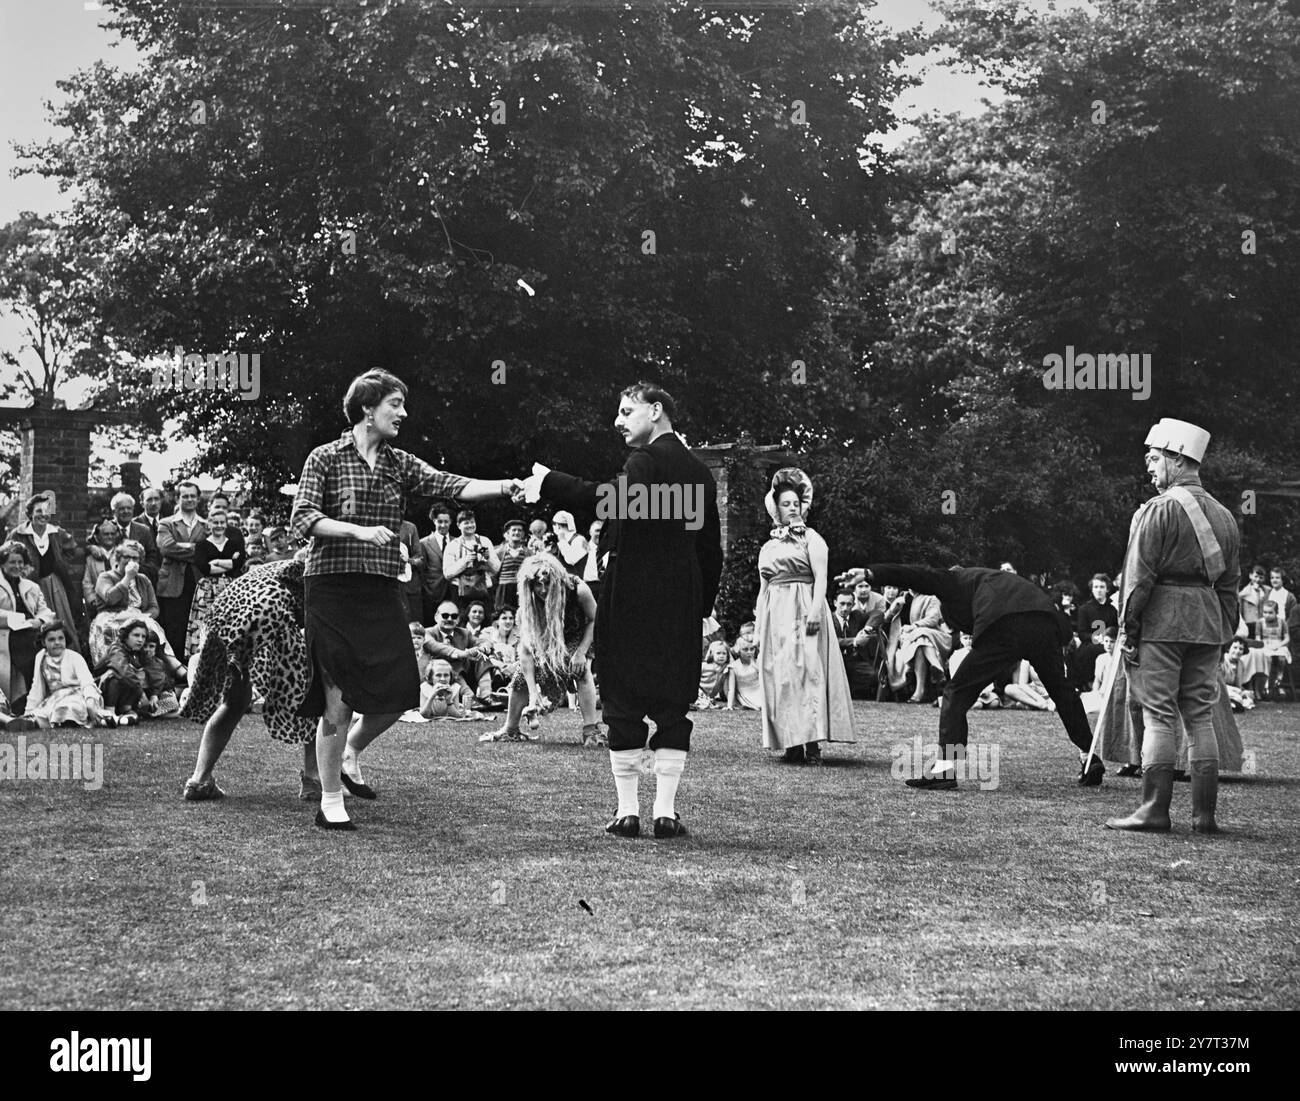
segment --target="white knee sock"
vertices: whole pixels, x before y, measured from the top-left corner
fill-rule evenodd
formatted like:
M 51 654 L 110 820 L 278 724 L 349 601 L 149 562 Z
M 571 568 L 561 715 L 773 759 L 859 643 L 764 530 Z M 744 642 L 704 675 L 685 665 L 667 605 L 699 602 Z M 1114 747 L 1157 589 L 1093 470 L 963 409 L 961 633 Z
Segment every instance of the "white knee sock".
M 638 749 L 609 751 L 612 772 L 618 796 L 618 809 L 615 817 L 639 816 L 639 806 L 638 789 L 640 772 L 639 765 L 642 751 Z
M 654 769 L 657 780 L 656 796 L 654 802 L 653 817 L 657 819 L 662 817 L 671 819 L 675 818 L 675 797 L 680 779 L 686 762 L 687 751 L 675 749 L 660 749 L 655 751 L 655 760 Z
M 335 823 L 347 821 L 349 817 L 344 807 L 342 791 L 330 792 L 322 791 L 321 802 L 321 811 L 328 822 Z

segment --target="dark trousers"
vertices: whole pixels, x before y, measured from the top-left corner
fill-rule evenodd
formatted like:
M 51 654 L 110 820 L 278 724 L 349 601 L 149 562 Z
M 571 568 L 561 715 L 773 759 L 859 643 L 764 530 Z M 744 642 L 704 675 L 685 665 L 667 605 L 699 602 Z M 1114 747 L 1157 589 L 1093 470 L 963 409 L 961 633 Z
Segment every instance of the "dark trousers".
M 968 740 L 967 714 L 985 687 L 1010 666 L 1023 659 L 1027 659 L 1057 707 L 1059 716 L 1071 741 L 1085 753 L 1091 744 L 1092 734 L 1082 703 L 1065 676 L 1060 640 L 1052 613 L 1036 611 L 1013 613 L 999 619 L 974 642 L 970 652 L 944 690 L 939 721 L 940 745 L 966 745 Z
M 657 726 L 654 735 L 648 739 L 649 749 L 678 749 L 689 752 L 693 722 L 686 716 L 691 701 L 673 701 L 649 698 L 627 690 L 616 682 L 602 679 L 600 694 L 602 714 L 608 729 L 608 741 L 610 750 L 642 749 L 647 746 L 648 726 L 644 719 L 648 718 Z
M 172 651 L 179 659 L 184 660 L 189 619 L 193 603 L 194 592 L 197 586 L 197 575 L 192 567 L 187 566 L 185 571 L 182 592 L 177 597 L 159 597 L 160 615 L 161 624 Z

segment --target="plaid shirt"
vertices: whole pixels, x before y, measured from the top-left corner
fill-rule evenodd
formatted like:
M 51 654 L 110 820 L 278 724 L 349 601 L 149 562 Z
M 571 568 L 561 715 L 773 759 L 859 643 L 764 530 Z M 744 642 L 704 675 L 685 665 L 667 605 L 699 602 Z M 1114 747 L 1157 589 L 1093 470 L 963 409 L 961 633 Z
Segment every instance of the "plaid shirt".
M 290 523 L 297 534 L 305 539 L 319 520 L 326 517 L 363 526 L 385 526 L 398 533 L 409 498 L 458 497 L 471 479 L 439 471 L 412 454 L 381 443 L 374 471 L 359 454 L 350 431 L 345 431 L 339 440 L 313 449 L 303 468 Z M 350 572 L 368 573 L 396 579 L 401 571 L 399 541 L 395 539 L 382 548 L 350 538 L 314 538 L 305 571 L 306 576 Z

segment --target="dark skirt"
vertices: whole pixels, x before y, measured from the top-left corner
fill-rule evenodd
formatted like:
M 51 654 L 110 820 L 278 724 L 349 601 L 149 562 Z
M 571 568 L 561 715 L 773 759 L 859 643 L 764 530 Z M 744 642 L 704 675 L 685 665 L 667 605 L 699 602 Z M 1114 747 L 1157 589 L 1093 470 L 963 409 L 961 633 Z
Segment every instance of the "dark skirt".
M 359 572 L 305 576 L 305 613 L 306 643 L 312 666 L 312 683 L 297 714 L 308 718 L 324 715 L 325 699 L 322 673 L 342 689 L 343 702 L 359 715 L 399 713 L 419 707 L 419 675 L 406 618 L 406 607 L 398 580 Z

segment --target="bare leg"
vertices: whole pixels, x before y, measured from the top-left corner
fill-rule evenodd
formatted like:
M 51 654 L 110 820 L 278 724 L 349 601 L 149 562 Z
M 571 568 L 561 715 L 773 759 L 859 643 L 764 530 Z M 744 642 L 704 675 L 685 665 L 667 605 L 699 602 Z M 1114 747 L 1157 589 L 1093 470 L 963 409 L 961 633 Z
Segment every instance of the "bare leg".
M 352 715 L 351 709 L 343 702 L 341 688 L 327 683 L 324 688 L 325 700 L 325 713 L 319 721 L 315 746 L 316 761 L 323 792 L 328 795 L 341 793 L 340 769 L 346 742 L 346 734 Z
M 319 782 L 320 777 L 314 743 L 309 742 L 303 744 L 303 773 L 306 778 Z
M 579 684 L 576 695 L 584 726 L 589 726 L 597 723 L 596 693 L 593 675 L 589 666 Z
M 922 650 L 918 650 L 914 656 L 912 665 L 916 686 L 914 694 L 911 698 L 911 702 L 919 703 L 923 701 L 928 683 L 928 660 Z
M 362 715 L 354 717 L 348 732 L 347 741 L 348 755 L 358 754 L 395 723 L 403 712 Z
M 224 699 L 205 725 L 200 744 L 194 772 L 190 780 L 197 785 L 212 780 L 212 773 L 240 720 L 247 711 L 251 700 L 251 684 L 245 679 L 239 689 L 236 703 L 232 704 Z

